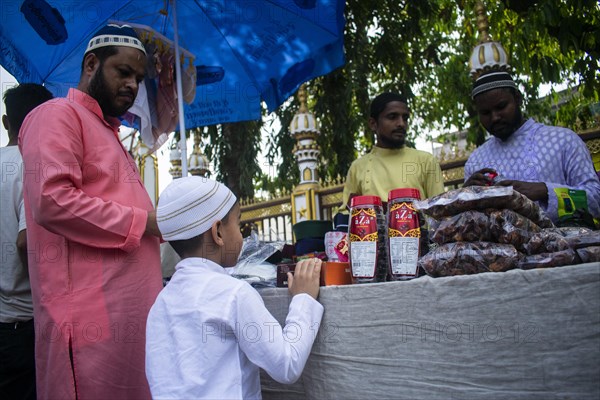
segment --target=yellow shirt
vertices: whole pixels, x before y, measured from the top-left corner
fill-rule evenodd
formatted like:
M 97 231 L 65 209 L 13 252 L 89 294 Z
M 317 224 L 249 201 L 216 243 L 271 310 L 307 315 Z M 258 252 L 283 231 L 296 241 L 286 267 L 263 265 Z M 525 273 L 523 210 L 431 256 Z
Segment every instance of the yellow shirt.
M 387 203 L 389 190 L 400 188 L 415 188 L 420 190 L 422 200 L 444 192 L 443 178 L 439 164 L 435 158 L 429 153 L 411 148 L 389 149 L 374 147 L 371 152 L 354 161 L 351 165 L 347 175 L 343 195 L 343 203 L 339 210 L 345 210 L 350 194 L 365 195 L 377 195 Z

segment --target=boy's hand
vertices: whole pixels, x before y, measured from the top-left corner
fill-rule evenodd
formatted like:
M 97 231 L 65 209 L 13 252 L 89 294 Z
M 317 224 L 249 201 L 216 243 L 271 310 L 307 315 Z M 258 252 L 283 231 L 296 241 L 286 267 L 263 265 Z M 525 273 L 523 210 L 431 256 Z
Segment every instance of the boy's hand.
M 303 260 L 297 263 L 294 273 L 288 272 L 288 288 L 292 296 L 302 293 L 307 293 L 315 299 L 317 298 L 319 291 L 320 274 L 322 262 L 319 258 L 312 258 Z

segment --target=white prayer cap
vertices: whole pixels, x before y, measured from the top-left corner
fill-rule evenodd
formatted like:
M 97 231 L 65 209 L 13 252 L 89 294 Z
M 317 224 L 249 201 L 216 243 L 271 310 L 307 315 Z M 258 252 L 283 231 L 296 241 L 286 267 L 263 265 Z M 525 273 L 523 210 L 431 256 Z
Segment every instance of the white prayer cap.
M 176 179 L 166 187 L 160 195 L 156 212 L 158 227 L 164 240 L 168 241 L 185 240 L 198 236 L 210 229 L 213 223 L 224 218 L 234 205 L 237 199 L 230 189 L 218 182 L 207 178 L 196 176 L 189 176 Z
M 134 29 L 128 25 L 124 25 L 120 26 L 115 24 L 109 24 L 97 31 L 89 42 L 85 53 L 87 53 L 98 48 L 108 46 L 118 46 L 135 48 L 146 54 L 145 48 Z

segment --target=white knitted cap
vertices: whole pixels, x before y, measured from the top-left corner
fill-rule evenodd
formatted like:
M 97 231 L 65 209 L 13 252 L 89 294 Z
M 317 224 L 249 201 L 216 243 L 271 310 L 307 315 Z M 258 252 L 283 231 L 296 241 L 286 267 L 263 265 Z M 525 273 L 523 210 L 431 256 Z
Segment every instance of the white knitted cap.
M 124 25 L 108 24 L 95 33 L 89 42 L 85 52 L 86 54 L 91 51 L 101 47 L 110 46 L 118 46 L 135 48 L 146 54 L 146 51 L 144 45 L 133 28 L 128 25 Z
M 236 197 L 227 187 L 220 183 L 211 179 L 195 176 L 189 176 L 176 179 L 164 189 L 159 198 L 156 214 L 158 226 L 164 240 L 171 241 L 189 239 L 200 235 L 210 229 L 213 223 L 224 218 L 236 202 Z

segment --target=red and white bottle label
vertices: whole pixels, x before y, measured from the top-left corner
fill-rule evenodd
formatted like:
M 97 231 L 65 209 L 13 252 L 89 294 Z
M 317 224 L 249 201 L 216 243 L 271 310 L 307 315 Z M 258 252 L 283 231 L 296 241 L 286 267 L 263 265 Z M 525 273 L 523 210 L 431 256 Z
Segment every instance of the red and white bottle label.
M 419 254 L 420 228 L 418 214 L 411 202 L 400 202 L 391 205 L 389 212 L 389 223 L 388 230 L 390 262 L 391 270 L 392 274 L 402 276 L 415 276 L 417 273 L 417 263 Z
M 350 257 L 352 273 L 353 277 L 361 277 L 370 278 L 375 276 L 377 261 L 378 228 L 376 212 L 374 208 L 358 208 L 352 210 L 349 233 L 350 249 Z

